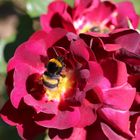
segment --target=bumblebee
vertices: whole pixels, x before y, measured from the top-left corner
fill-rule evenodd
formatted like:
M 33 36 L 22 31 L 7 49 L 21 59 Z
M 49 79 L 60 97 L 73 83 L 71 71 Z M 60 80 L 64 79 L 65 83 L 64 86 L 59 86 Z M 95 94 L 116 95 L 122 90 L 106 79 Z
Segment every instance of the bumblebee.
M 62 76 L 61 72 L 62 72 L 63 67 L 64 69 L 64 65 L 62 57 L 56 57 L 58 58 L 54 58 L 50 59 L 46 67 L 47 71 L 44 72 L 43 78 L 43 82 L 46 87 L 50 88 L 54 88 L 58 86 L 59 82 L 60 75 L 61 76 Z

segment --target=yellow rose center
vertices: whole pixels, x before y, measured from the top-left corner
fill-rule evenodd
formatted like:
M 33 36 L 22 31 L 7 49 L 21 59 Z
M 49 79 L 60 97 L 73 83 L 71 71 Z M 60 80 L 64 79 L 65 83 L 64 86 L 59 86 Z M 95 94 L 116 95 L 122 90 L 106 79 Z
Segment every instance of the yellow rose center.
M 47 98 L 49 101 L 52 100 L 60 101 L 61 97 L 68 91 L 72 88 L 74 82 L 73 82 L 71 73 L 67 73 L 67 75 L 63 76 L 59 76 L 57 80 L 58 80 L 58 85 L 54 88 L 50 88 L 45 86 Z M 53 84 L 55 81 L 56 83 L 56 79 L 50 79 L 49 82 Z M 43 77 L 45 78 L 44 75 Z
M 107 33 L 111 30 L 109 28 L 105 26 L 101 27 L 97 25 L 87 24 L 85 25 L 84 25 L 82 29 L 79 30 L 80 33 L 83 33 L 91 31 L 92 32 L 105 33 Z

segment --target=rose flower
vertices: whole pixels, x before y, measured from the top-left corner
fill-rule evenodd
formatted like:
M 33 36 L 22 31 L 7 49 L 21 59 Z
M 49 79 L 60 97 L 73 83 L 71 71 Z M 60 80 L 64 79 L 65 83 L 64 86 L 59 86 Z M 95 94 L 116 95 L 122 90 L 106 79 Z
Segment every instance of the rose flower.
M 139 95 L 140 91 L 139 87 L 140 85 L 140 72 L 138 73 L 139 64 L 140 60 L 139 56 L 140 42 L 140 37 L 139 33 L 134 30 L 126 29 L 120 29 L 122 30 L 117 30 L 109 34 L 100 37 L 93 33 L 81 34 L 80 36 L 93 51 L 96 59 L 101 66 L 104 76 L 107 78 L 108 82 L 105 87 L 98 85 L 92 89 L 87 92 L 85 97 L 89 102 L 95 106 L 98 105 L 95 111 L 97 115 L 97 120 L 90 125 L 82 128 L 78 127 L 70 127 L 72 128 L 62 130 L 53 128 L 49 129 L 49 137 L 54 140 L 64 139 L 69 140 L 89 140 L 93 139 L 106 140 L 121 140 L 119 139 L 126 140 L 131 139 L 135 140 L 139 140 L 140 136 L 139 134 L 140 120 L 140 99 Z M 131 70 L 129 65 L 132 65 Z M 134 67 L 136 71 L 134 73 Z
M 112 73 L 110 69 L 111 66 L 114 67 L 114 71 L 116 68 L 117 73 L 119 73 L 123 75 L 119 78 L 116 78 L 123 83 L 123 82 L 126 76 L 125 75 L 127 74 L 127 80 L 128 84 L 132 87 L 136 89 L 135 97 L 134 95 L 133 97 L 133 101 L 132 101 L 130 106 L 129 107 L 129 114 L 127 118 L 129 121 L 129 131 L 131 131 L 133 139 L 137 140 L 140 138 L 139 134 L 139 130 L 140 106 L 140 55 L 140 35 L 137 31 L 129 29 L 123 29 L 115 30 L 109 34 L 102 36 L 97 36 L 96 34 L 92 33 L 87 33 L 87 35 L 83 34 L 80 35 L 85 41 L 88 45 L 92 43 L 91 47 L 99 63 L 102 65 L 104 73 L 109 79 L 111 78 L 113 79 L 110 81 L 114 81 L 115 77 L 115 75 L 111 76 Z M 118 71 L 119 69 L 113 64 L 111 59 L 114 59 L 121 62 L 125 63 L 127 72 L 125 72 L 126 74 L 122 74 L 123 71 L 124 70 Z M 125 100 L 130 101 L 129 99 L 131 98 L 127 97 L 126 96 Z M 127 136 L 125 136 L 125 139 L 130 139 L 127 134 Z M 110 63 L 107 64 L 107 60 L 111 60 Z M 108 131 L 112 131 L 111 128 L 110 130 L 106 130 Z M 123 96 L 125 92 L 121 94 Z M 122 100 L 121 105 L 123 101 Z M 118 139 L 120 139 L 119 136 Z
M 103 72 L 101 66 L 97 62 L 95 58 L 94 54 L 91 50 L 81 38 L 74 34 L 59 28 L 56 28 L 47 34 L 45 31 L 39 31 L 34 34 L 28 41 L 20 45 L 17 49 L 12 59 L 9 61 L 7 70 L 8 72 L 6 82 L 9 99 L 1 111 L 1 118 L 8 124 L 16 127 L 19 134 L 22 139 L 30 140 L 48 128 L 57 129 L 61 130 L 68 129 L 72 127 L 78 128 L 82 128 L 91 125 L 96 119 L 96 110 L 98 107 L 98 103 L 96 106 L 86 99 L 86 94 L 98 86 L 103 89 L 108 86 L 108 80 L 104 77 Z
M 48 11 L 47 14 L 42 15 L 41 18 L 41 24 L 43 29 L 48 32 L 49 31 L 53 28 L 56 27 L 60 27 L 72 32 L 77 33 L 77 34 L 91 31 L 92 32 L 104 33 L 108 33 L 117 28 L 127 28 L 129 27 L 129 23 L 131 23 L 132 28 L 137 28 L 138 26 L 139 18 L 135 11 L 132 3 L 127 1 L 128 2 L 124 2 L 114 3 L 110 1 L 104 0 L 105 1 L 99 0 L 75 0 L 74 6 L 73 8 L 71 7 L 66 3 L 60 0 L 61 1 L 56 1 L 51 3 L 48 7 Z

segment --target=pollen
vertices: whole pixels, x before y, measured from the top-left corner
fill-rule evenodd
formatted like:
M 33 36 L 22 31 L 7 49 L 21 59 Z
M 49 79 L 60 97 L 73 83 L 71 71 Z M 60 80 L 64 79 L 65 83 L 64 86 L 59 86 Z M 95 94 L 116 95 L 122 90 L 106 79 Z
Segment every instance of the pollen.
M 59 79 L 59 81 L 58 86 L 54 88 L 50 88 L 46 87 L 46 92 L 47 98 L 50 102 L 50 100 L 60 101 L 61 97 L 69 90 L 72 88 L 73 82 L 69 79 L 72 79 L 68 76 L 61 76 Z
M 100 26 L 96 23 L 87 23 L 83 26 L 82 27 L 79 31 L 80 33 L 91 32 L 105 33 L 108 33 L 110 30 L 107 26 L 103 24 L 104 25 L 100 24 Z
M 81 28 L 79 32 L 82 33 L 88 32 L 90 30 L 91 26 L 90 24 L 85 24 L 87 25 L 83 26 L 82 30 Z

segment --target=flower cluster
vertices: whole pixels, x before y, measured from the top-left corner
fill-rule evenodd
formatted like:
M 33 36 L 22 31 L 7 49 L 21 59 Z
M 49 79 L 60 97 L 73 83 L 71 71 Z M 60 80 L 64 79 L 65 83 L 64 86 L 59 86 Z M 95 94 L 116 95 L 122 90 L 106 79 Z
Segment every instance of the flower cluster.
M 75 0 L 74 6 L 72 9 L 69 5 L 62 1 L 56 1 L 51 3 L 48 8 L 48 13 L 41 16 L 41 23 L 42 27 L 45 31 L 49 31 L 54 28 L 56 27 L 60 27 L 65 29 L 71 32 L 78 33 L 84 33 L 89 31 L 93 32 L 108 33 L 114 30 L 114 29 L 123 28 L 127 28 L 130 26 L 128 21 L 132 22 L 131 23 L 132 28 L 136 28 L 138 27 L 139 17 L 136 13 L 133 6 L 131 2 L 121 2 L 116 4 L 110 1 L 106 0 Z
M 135 140 L 140 140 L 140 33 L 136 30 L 139 18 L 130 2 L 115 3 L 105 0 L 75 0 L 74 7 L 72 8 L 62 0 L 51 2 L 48 8 L 48 13 L 41 16 L 41 20 L 42 30 L 36 32 L 24 43 L 18 47 L 12 59 L 8 63 L 6 83 L 9 99 L 2 109 L 0 113 L 1 118 L 7 123 L 12 126 L 16 126 L 18 133 L 22 139 L 31 140 L 47 130 L 50 139 L 55 140 L 90 140 L 94 139 L 101 140 L 126 140 L 130 139 Z

